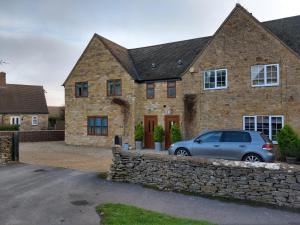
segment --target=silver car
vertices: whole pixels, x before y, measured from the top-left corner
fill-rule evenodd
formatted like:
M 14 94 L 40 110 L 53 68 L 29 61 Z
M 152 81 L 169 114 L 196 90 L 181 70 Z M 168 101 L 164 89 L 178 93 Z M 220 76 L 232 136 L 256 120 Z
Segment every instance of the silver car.
M 171 145 L 169 149 L 169 155 L 188 156 L 198 156 L 202 157 L 211 158 L 233 160 L 239 160 L 251 162 L 274 162 L 275 158 L 272 141 L 268 137 L 263 134 L 259 132 L 254 131 L 232 130 L 215 130 L 202 133 L 195 138 L 191 140 L 177 142 Z

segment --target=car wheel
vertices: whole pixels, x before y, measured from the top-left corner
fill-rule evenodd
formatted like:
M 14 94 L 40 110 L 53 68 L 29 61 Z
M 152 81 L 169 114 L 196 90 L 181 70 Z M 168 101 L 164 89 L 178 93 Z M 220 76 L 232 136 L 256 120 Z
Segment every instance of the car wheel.
M 251 154 L 248 154 L 243 157 L 243 161 L 248 162 L 263 162 L 263 159 L 258 155 L 253 153 L 249 153 Z
M 190 154 L 188 150 L 184 148 L 180 148 L 176 150 L 175 154 L 178 156 L 190 156 Z

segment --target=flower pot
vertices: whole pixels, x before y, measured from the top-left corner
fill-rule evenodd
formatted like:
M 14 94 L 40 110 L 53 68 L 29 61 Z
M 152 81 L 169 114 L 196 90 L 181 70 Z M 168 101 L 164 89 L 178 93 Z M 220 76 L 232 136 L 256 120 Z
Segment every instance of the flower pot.
M 286 156 L 286 162 L 290 164 L 296 164 L 297 162 L 297 158 L 296 157 L 292 157 Z
M 162 146 L 161 142 L 155 142 L 155 150 L 157 151 L 161 151 L 162 150 Z
M 136 150 L 141 150 L 142 148 L 142 141 L 137 141 L 135 142 L 136 148 Z

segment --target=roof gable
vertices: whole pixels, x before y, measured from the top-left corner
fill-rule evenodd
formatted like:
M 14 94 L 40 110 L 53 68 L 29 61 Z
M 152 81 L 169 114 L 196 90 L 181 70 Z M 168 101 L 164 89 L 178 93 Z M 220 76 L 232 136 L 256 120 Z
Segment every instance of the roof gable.
M 21 85 L 12 84 L 8 84 L 4 87 L 0 87 L 0 113 L 9 114 L 13 113 L 20 114 L 48 114 L 48 110 L 45 96 L 43 86 Z
M 294 54 L 298 57 L 300 56 L 300 16 L 293 17 L 270 21 L 261 23 L 239 4 L 236 5 L 236 6 L 218 29 L 213 36 L 199 38 L 175 42 L 151 46 L 132 49 L 127 49 L 99 35 L 95 34 L 93 38 L 97 37 L 110 52 L 133 79 L 138 82 L 173 79 L 180 79 L 183 74 L 187 71 L 208 47 L 215 37 L 220 31 L 225 23 L 238 11 L 240 11 L 246 15 L 249 19 L 254 21 L 257 25 L 270 34 L 280 42 Z M 78 62 L 77 62 L 70 74 L 72 73 Z M 79 61 L 84 53 L 83 53 L 78 61 Z

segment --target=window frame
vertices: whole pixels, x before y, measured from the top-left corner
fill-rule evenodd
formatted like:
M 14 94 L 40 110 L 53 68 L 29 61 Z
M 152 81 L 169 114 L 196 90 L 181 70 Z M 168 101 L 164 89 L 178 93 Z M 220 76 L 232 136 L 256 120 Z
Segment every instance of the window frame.
M 106 84 L 107 88 L 107 96 L 109 97 L 122 96 L 122 79 L 110 79 L 108 80 L 107 81 L 107 86 Z M 120 95 L 116 95 L 116 81 L 120 81 Z M 113 83 L 113 88 L 112 93 L 110 96 L 109 91 L 109 82 L 112 81 Z
M 11 116 L 10 119 L 10 125 L 21 125 L 21 116 Z M 14 121 L 12 120 L 16 118 L 18 118 L 19 124 L 11 123 Z
M 257 117 L 269 117 L 269 125 L 268 130 L 269 128 L 269 134 L 267 136 L 274 144 L 278 144 L 278 142 L 274 140 L 272 140 L 272 118 L 281 118 L 282 122 L 282 128 L 283 128 L 285 123 L 284 116 L 285 115 L 257 115 L 249 116 L 245 115 L 247 116 L 243 116 L 243 130 L 245 130 L 245 121 L 246 117 L 249 118 L 249 117 L 254 118 L 254 131 L 257 131 Z
M 203 78 L 203 86 L 204 90 L 217 90 L 224 89 L 228 88 L 228 69 L 226 68 L 221 68 L 219 69 L 209 69 L 204 71 Z M 215 85 L 215 87 L 211 88 L 206 88 L 205 85 L 206 72 L 208 72 L 209 71 L 214 71 Z M 225 86 L 219 87 L 217 87 L 217 71 L 222 71 L 224 70 L 226 71 L 225 82 Z
M 108 136 L 108 129 L 109 125 L 108 120 L 108 116 L 88 116 L 87 119 L 87 135 L 90 136 Z M 107 130 L 106 134 L 101 134 L 103 133 L 97 134 L 96 133 L 96 132 L 91 133 L 90 131 L 89 133 L 89 119 L 93 119 L 95 120 L 96 118 L 100 118 L 101 121 L 102 118 L 106 118 L 107 122 L 107 127 L 106 125 Z M 105 126 L 94 126 L 96 125 L 92 126 L 95 128 L 95 127 L 99 127 L 101 128 Z
M 89 86 L 88 81 L 83 81 L 79 82 L 75 82 L 75 97 L 78 98 L 85 98 L 89 96 Z M 82 85 L 86 83 L 87 85 L 87 95 L 77 95 L 77 85 L 80 84 Z
M 153 82 L 148 82 L 150 83 L 146 83 L 146 98 L 149 99 L 154 99 L 155 97 L 155 83 Z M 153 89 L 152 87 L 153 91 L 153 96 L 152 97 L 150 96 L 149 98 L 148 94 L 148 90 L 150 85 L 153 85 Z
M 176 81 L 167 81 L 167 98 L 176 98 L 177 94 L 177 89 L 176 91 L 177 88 Z M 169 93 L 169 88 L 175 88 L 175 96 L 170 96 Z M 171 82 L 172 83 L 174 83 L 174 87 L 170 87 Z
M 38 126 L 39 124 L 39 120 L 38 115 L 33 115 L 32 118 L 32 126 Z M 36 123 L 34 123 L 34 118 L 36 118 Z
M 280 67 L 279 63 L 275 64 L 260 64 L 252 65 L 250 68 L 250 72 L 251 86 L 254 87 L 266 87 L 279 86 L 280 82 Z M 253 83 L 252 74 L 252 67 L 254 67 L 255 66 L 264 66 L 264 84 L 258 84 L 254 85 Z M 276 66 L 277 68 L 277 82 L 275 83 L 268 84 L 267 81 L 267 67 L 271 67 L 269 66 Z

